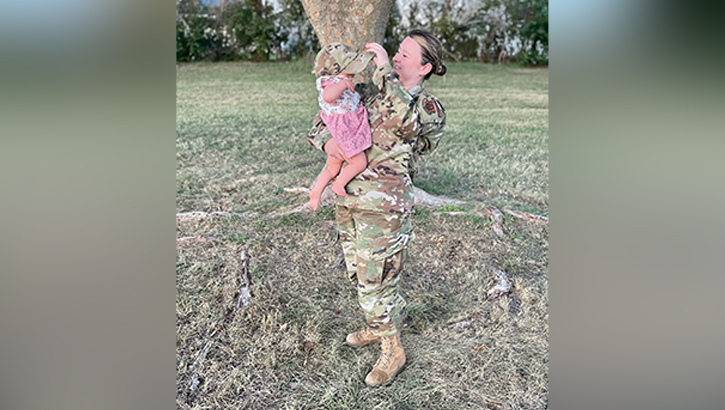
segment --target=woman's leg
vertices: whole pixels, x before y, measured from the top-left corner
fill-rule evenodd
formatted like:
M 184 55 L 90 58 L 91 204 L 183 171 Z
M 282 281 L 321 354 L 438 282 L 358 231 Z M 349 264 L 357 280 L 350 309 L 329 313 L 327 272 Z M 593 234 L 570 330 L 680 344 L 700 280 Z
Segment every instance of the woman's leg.
M 352 215 L 351 210 L 344 206 L 336 205 L 336 220 L 337 224 L 338 238 L 341 244 L 346 265 L 347 277 L 353 286 L 357 286 L 356 245 L 355 247 L 356 235 L 355 223 Z
M 406 256 L 408 242 L 413 236 L 409 214 L 393 214 L 370 211 L 363 211 L 337 206 L 337 217 L 338 227 L 350 278 L 357 286 L 359 303 L 363 309 L 368 327 L 347 336 L 346 342 L 355 348 L 377 341 L 381 342 L 381 355 L 365 379 L 366 385 L 377 386 L 387 383 L 401 371 L 406 361 L 405 353 L 400 341 L 400 329 L 405 318 L 405 301 L 398 292 L 398 284 Z
M 332 184 L 331 190 L 340 196 L 347 197 L 347 194 L 344 187 L 356 176 L 366 168 L 367 164 L 367 160 L 364 152 L 361 153 L 357 154 L 350 158 L 350 162 L 346 163 L 339 175 L 336 181 Z
M 342 165 L 342 161 L 328 155 L 326 166 L 319 175 L 313 187 L 310 192 L 310 205 L 315 212 L 319 206 L 320 199 L 323 191 L 330 181 L 337 176 Z
M 353 211 L 352 215 L 355 223 L 355 241 L 358 300 L 364 312 L 366 322 L 375 336 L 388 337 L 398 335 L 406 314 L 405 310 L 406 302 L 399 293 L 398 284 L 407 254 L 407 243 L 413 237 L 409 214 L 389 214 L 371 211 Z
M 401 371 L 406 362 L 406 356 L 400 340 L 400 331 L 406 315 L 405 307 L 406 303 L 399 293 L 398 284 L 407 254 L 407 243 L 412 237 L 412 228 L 409 215 L 366 211 L 353 212 L 356 228 L 358 300 L 364 312 L 366 321 L 373 336 L 379 338 L 381 346 L 381 355 L 365 379 L 365 383 L 371 386 L 377 386 L 387 383 Z M 363 342 L 373 339 L 368 336 Z
M 387 214 L 371 211 L 360 211 L 336 205 L 336 219 L 339 238 L 344 255 L 348 279 L 358 289 L 359 303 L 363 309 L 366 321 L 376 335 L 389 336 L 397 334 L 399 327 L 405 316 L 405 302 L 398 292 L 398 283 L 407 255 L 407 242 L 413 237 L 409 214 Z

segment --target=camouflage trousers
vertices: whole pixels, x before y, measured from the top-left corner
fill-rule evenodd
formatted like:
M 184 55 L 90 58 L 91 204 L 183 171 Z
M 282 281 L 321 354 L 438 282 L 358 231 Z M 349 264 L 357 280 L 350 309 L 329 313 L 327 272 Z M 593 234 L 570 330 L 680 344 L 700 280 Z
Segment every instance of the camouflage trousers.
M 378 336 L 397 336 L 406 316 L 406 303 L 398 291 L 398 284 L 407 254 L 407 242 L 414 238 L 410 214 L 387 213 L 349 208 L 337 204 L 336 215 L 339 235 L 344 253 L 348 277 L 357 289 L 359 303 L 364 312 L 365 319 L 372 333 Z

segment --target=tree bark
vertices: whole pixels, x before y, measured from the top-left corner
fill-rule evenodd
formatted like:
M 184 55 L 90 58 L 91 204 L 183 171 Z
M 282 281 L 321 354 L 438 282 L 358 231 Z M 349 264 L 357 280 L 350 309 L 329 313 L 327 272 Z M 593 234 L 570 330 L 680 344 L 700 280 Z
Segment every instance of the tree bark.
M 366 43 L 373 42 L 382 43 L 393 5 L 395 0 L 302 0 L 303 7 L 317 35 L 321 45 L 329 44 L 334 42 L 346 44 L 356 51 L 362 51 Z

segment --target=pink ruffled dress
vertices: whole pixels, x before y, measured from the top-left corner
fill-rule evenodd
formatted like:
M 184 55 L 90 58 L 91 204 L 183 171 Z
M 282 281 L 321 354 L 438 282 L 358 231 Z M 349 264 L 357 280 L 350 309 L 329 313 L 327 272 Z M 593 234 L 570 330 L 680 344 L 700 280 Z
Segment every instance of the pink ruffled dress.
M 349 158 L 365 150 L 371 146 L 371 132 L 366 109 L 361 102 L 361 98 L 359 94 L 348 89 L 343 92 L 340 98 L 331 103 L 325 102 L 321 95 L 325 87 L 343 80 L 342 76 L 321 76 L 316 81 L 316 86 L 319 93 L 318 101 L 321 109 L 321 117 L 335 140 L 345 155 Z

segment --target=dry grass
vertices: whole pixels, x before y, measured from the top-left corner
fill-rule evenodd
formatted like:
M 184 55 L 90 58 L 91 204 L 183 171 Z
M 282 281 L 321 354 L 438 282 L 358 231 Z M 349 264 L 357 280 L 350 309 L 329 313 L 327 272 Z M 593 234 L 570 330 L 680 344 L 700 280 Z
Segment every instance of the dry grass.
M 542 409 L 547 407 L 548 387 L 547 261 L 548 235 L 546 222 L 521 220 L 504 215 L 504 237 L 495 235 L 488 220 L 472 216 L 448 216 L 437 210 L 419 209 L 414 216 L 417 238 L 411 245 L 409 262 L 400 287 L 409 305 L 409 321 L 401 336 L 409 362 L 390 387 L 366 388 L 363 379 L 378 356 L 377 346 L 355 350 L 344 345 L 344 336 L 363 324 L 353 288 L 345 281 L 342 266 L 332 267 L 339 255 L 332 209 L 271 218 L 265 213 L 287 209 L 305 201 L 304 195 L 288 193 L 282 187 L 309 186 L 325 159 L 304 142 L 304 133 L 314 112 L 314 89 L 306 65 L 201 64 L 182 67 L 178 72 L 177 157 L 177 211 L 207 211 L 255 212 L 246 217 L 178 218 L 177 238 L 199 236 L 202 240 L 179 241 L 177 253 L 177 407 L 186 409 Z M 421 169 L 421 179 L 431 191 L 466 200 L 471 211 L 492 205 L 547 214 L 545 96 L 545 71 L 451 63 L 449 79 L 428 86 L 438 96 L 448 93 L 450 128 L 440 149 Z M 232 314 L 239 290 L 239 251 L 243 248 L 251 257 L 252 304 Z M 487 301 L 485 292 L 494 285 L 491 267 L 506 270 L 513 287 L 509 296 Z M 465 173 L 465 181 L 484 178 L 485 191 L 446 183 L 445 177 Z M 466 85 L 473 100 L 478 86 L 480 99 L 460 105 L 453 100 L 453 83 Z M 491 177 L 464 163 L 470 161 L 506 170 Z M 480 104 L 481 114 L 464 121 L 454 113 Z M 211 340 L 206 356 L 194 370 L 193 363 Z M 195 369 L 200 379 L 193 392 L 189 380 Z M 465 145 L 486 146 L 488 150 L 465 149 Z M 287 87 L 286 96 L 279 92 L 280 81 Z M 500 105 L 506 97 L 512 106 Z M 498 178 L 506 181 L 494 187 Z

